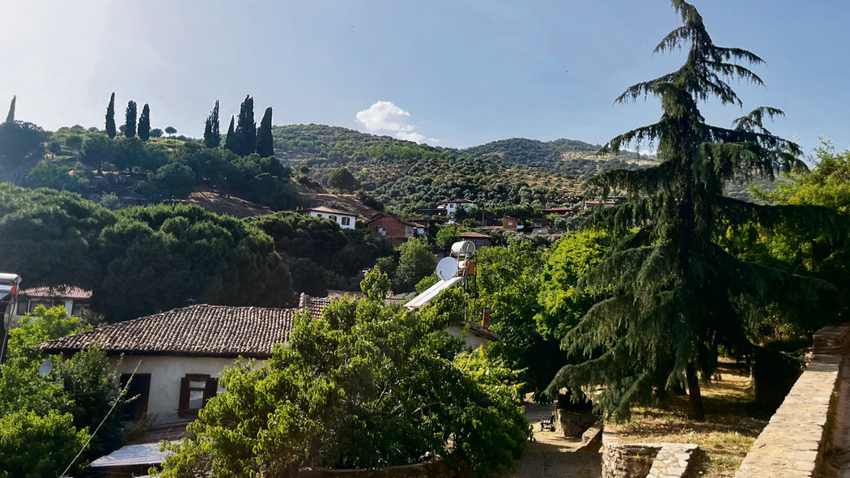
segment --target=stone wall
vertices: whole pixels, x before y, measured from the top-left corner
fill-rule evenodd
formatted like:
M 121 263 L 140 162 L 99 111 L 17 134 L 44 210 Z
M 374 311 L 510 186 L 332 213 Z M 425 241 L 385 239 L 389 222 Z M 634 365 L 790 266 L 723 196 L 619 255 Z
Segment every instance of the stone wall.
M 578 413 L 568 411 L 561 409 L 556 409 L 553 423 L 555 430 L 563 433 L 565 437 L 581 437 L 584 432 L 595 423 L 597 422 L 598 418 L 588 414 Z
M 698 449 L 698 445 L 673 443 L 644 444 L 640 443 L 636 444 L 621 443 L 614 433 L 602 432 L 602 478 L 680 478 L 685 476 L 692 456 Z
M 466 473 L 458 473 L 448 468 L 442 461 L 403 466 L 392 466 L 374 470 L 344 470 L 320 468 L 301 468 L 298 473 L 298 478 L 438 478 L 460 478 L 467 475 Z
M 850 325 L 827 326 L 814 334 L 814 346 L 813 355 L 805 371 L 797 381 L 752 447 L 735 476 L 739 478 L 771 477 L 794 478 L 808 478 L 816 476 L 833 437 L 828 436 L 837 414 L 842 414 L 840 405 L 848 402 L 848 396 L 839 396 L 840 386 L 840 372 L 849 368 L 843 365 Z

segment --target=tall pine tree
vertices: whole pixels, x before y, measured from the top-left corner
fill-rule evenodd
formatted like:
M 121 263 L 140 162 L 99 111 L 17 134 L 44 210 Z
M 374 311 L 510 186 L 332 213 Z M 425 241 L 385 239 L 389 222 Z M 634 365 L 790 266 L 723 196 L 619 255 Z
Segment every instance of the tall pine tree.
M 14 123 L 15 121 L 16 96 L 13 96 L 7 116 L 5 123 Z
M 213 109 L 206 120 L 204 134 L 204 143 L 207 148 L 216 148 L 219 146 L 221 138 L 220 130 L 219 109 L 219 101 L 217 100 Z
M 687 60 L 679 70 L 629 88 L 616 101 L 623 103 L 652 95 L 660 99 L 663 113 L 659 122 L 614 137 L 602 150 L 617 153 L 627 144 L 657 144 L 660 165 L 648 169 L 608 171 L 588 181 L 592 192 L 606 197 L 610 191 L 624 191 L 629 201 L 617 207 L 597 210 L 588 224 L 602 226 L 623 239 L 585 279 L 583 284 L 598 293 L 601 300 L 568 332 L 563 345 L 570 354 L 584 362 L 561 368 L 546 391 L 551 397 L 563 386 L 579 397 L 584 390 L 602 391 L 591 399 L 610 417 L 619 420 L 629 418 L 631 405 L 647 401 L 653 393 L 684 385 L 688 387 L 694 420 L 704 420 L 699 379 L 711 377 L 718 345 L 740 354 L 750 354 L 766 307 L 788 320 L 812 320 L 806 306 L 816 300 L 819 291 L 829 288 L 829 284 L 738 260 L 714 242 L 729 227 L 751 221 L 764 224 L 808 221 L 810 228 L 837 224 L 835 216 L 825 208 L 760 206 L 724 197 L 724 186 L 732 179 L 754 176 L 772 178 L 776 172 L 802 166 L 798 145 L 767 132 L 763 120 L 783 114 L 775 108 L 759 107 L 727 128 L 707 125 L 698 106 L 713 97 L 723 104 L 743 105 L 728 83 L 740 79 L 762 86 L 762 80 L 744 65 L 760 65 L 764 60 L 747 50 L 714 45 L 696 8 L 683 0 L 672 0 L 673 9 L 680 15 L 683 25 L 666 36 L 654 51 L 659 54 L 680 48 L 688 50 Z M 636 225 L 643 225 L 637 234 L 626 234 Z
M 134 101 L 130 100 L 126 108 L 125 113 L 125 124 L 124 133 L 127 138 L 131 138 L 136 135 L 137 119 L 137 106 Z
M 149 105 L 145 104 L 143 107 L 142 112 L 139 118 L 138 125 L 138 135 L 141 140 L 146 141 L 149 139 L 150 133 L 150 112 Z
M 248 95 L 241 105 L 236 127 L 233 147 L 232 151 L 240 156 L 246 156 L 256 152 L 256 123 L 254 119 L 253 102 L 253 98 Z
M 265 111 L 264 115 L 261 121 L 257 136 L 256 152 L 262 157 L 274 157 L 274 146 L 272 132 L 272 108 L 268 107 Z
M 116 136 L 115 109 L 114 105 L 115 99 L 115 93 L 113 92 L 110 99 L 107 109 L 106 116 L 106 122 L 105 126 L 106 132 L 109 138 L 112 139 Z
M 235 119 L 232 115 L 225 141 L 225 149 L 229 150 L 232 152 L 234 152 L 236 138 L 235 131 Z

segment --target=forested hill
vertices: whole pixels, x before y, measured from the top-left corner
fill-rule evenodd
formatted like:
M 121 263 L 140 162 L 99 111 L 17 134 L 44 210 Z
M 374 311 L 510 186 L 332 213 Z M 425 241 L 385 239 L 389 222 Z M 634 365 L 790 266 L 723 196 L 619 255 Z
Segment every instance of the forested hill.
M 630 152 L 616 157 L 596 156 L 600 146 L 567 139 L 545 142 L 527 139 L 510 139 L 465 149 L 434 147 L 384 136 L 372 135 L 340 127 L 311 124 L 279 126 L 273 129 L 277 156 L 289 161 L 294 171 L 304 170 L 312 179 L 324 184 L 333 170 L 344 167 L 354 174 L 365 190 L 381 201 L 397 210 L 411 210 L 417 207 L 432 207 L 438 202 L 460 197 L 475 200 L 486 206 L 495 206 L 528 204 L 538 208 L 562 204 L 580 191 L 580 180 L 613 168 L 634 168 L 647 161 Z
M 442 151 L 462 157 L 473 157 L 503 161 L 507 164 L 532 166 L 546 170 L 584 179 L 610 169 L 622 168 L 629 169 L 654 163 L 654 158 L 642 156 L 640 157 L 635 153 L 623 151 L 618 155 L 601 156 L 597 154 L 602 146 L 571 139 L 560 139 L 546 142 L 523 138 L 512 138 L 463 149 L 454 149 L 446 148 Z
M 329 175 L 340 167 L 349 170 L 367 193 L 397 211 L 409 211 L 421 207 L 434 207 L 440 202 L 461 197 L 473 200 L 486 207 L 515 206 L 545 207 L 569 202 L 569 197 L 580 191 L 580 182 L 575 178 L 522 164 L 510 164 L 497 158 L 486 158 L 453 154 L 443 149 L 382 136 L 371 135 L 343 128 L 312 124 L 275 127 L 273 131 L 276 153 L 281 158 L 287 160 L 294 171 L 322 184 L 329 184 Z

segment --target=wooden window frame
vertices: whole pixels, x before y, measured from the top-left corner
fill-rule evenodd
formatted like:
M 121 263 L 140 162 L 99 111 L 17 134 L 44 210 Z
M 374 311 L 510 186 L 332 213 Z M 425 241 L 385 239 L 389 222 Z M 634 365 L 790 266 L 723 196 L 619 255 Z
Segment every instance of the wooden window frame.
M 178 418 L 196 418 L 200 409 L 190 409 L 189 404 L 192 391 L 203 391 L 203 396 L 201 408 L 212 398 L 217 394 L 218 383 L 216 379 L 207 374 L 187 374 L 181 379 L 180 386 L 180 392 L 178 408 Z M 205 386 L 203 389 L 199 388 L 191 388 L 189 384 L 192 382 L 205 382 Z
M 345 226 L 346 226 L 350 225 L 351 221 L 351 218 L 346 216 L 342 216 L 341 220 L 341 224 Z

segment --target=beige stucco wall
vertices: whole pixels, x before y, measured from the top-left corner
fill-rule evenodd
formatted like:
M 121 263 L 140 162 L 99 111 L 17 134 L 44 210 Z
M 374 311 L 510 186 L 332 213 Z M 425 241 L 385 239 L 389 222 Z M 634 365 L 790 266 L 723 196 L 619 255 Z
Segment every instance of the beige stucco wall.
M 235 360 L 230 358 L 200 357 L 148 356 L 126 355 L 120 362 L 118 356 L 110 359 L 120 374 L 132 374 L 138 363 L 138 374 L 151 374 L 150 392 L 148 404 L 148 415 L 156 414 L 155 426 L 178 421 L 177 411 L 179 403 L 180 381 L 186 374 L 206 374 L 216 378 L 225 368 L 234 364 Z M 260 366 L 261 362 L 257 361 L 254 366 Z
M 482 337 L 465 330 L 465 328 L 459 325 L 453 325 L 446 329 L 449 334 L 456 337 L 461 336 L 464 340 L 467 348 L 474 350 L 480 347 L 486 347 L 488 340 Z

